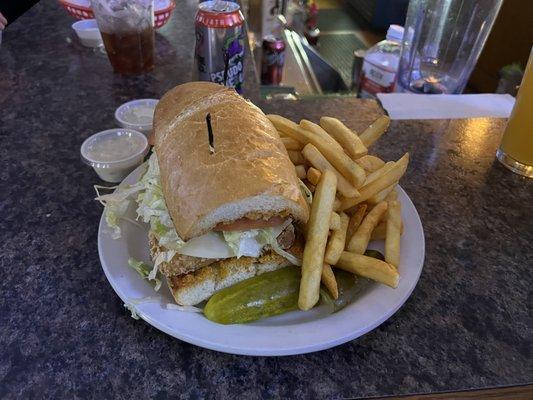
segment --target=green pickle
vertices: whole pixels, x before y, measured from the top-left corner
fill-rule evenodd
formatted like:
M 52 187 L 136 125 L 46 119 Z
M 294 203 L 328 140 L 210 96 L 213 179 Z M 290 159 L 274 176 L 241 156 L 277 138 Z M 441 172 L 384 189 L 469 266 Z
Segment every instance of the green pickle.
M 337 312 L 344 308 L 351 303 L 367 288 L 370 283 L 368 279 L 359 277 L 348 272 L 338 269 L 334 269 L 334 273 L 336 278 L 339 296 L 334 300 L 326 289 L 321 289 L 321 296 L 323 303 L 330 307 L 331 312 Z M 376 250 L 370 250 L 365 251 L 364 255 L 382 260 L 384 261 L 384 257 L 382 253 Z
M 214 294 L 209 300 L 204 308 L 204 314 L 209 320 L 223 324 L 234 324 L 245 323 L 281 314 L 298 308 L 298 300 L 300 280 L 301 276 L 299 267 L 290 266 L 275 271 L 269 272 L 253 277 L 221 290 Z
M 385 257 L 384 256 L 380 251 L 376 250 L 369 249 L 365 251 L 364 255 L 370 257 L 372 257 L 378 259 L 382 261 L 385 261 Z
M 298 309 L 298 300 L 301 275 L 299 267 L 292 266 L 269 272 L 253 277 L 221 290 L 214 294 L 209 300 L 204 308 L 204 314 L 209 320 L 222 324 L 241 324 L 281 314 Z M 338 284 L 339 298 L 334 300 L 324 288 L 321 289 L 322 302 L 328 306 L 333 313 L 342 309 L 352 302 L 368 285 L 369 281 L 344 271 L 335 268 L 334 272 Z M 366 250 L 365 255 L 383 260 L 383 256 L 378 250 Z

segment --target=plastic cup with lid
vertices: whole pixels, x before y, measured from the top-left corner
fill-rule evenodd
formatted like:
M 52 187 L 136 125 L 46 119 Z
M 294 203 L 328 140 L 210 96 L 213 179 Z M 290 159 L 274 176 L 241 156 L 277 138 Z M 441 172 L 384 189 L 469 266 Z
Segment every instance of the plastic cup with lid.
M 135 130 L 122 128 L 101 131 L 95 134 L 86 139 L 83 143 L 80 150 L 82 159 L 85 163 L 92 166 L 100 178 L 107 182 L 117 183 L 122 181 L 127 175 L 143 162 L 143 160 L 149 149 L 148 141 L 145 135 Z

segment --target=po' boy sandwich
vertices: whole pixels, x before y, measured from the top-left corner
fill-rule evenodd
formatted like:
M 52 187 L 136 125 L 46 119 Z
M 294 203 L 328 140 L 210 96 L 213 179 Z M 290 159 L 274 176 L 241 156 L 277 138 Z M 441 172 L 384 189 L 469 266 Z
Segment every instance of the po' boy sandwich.
M 175 87 L 160 100 L 155 111 L 153 137 L 154 151 L 148 162 L 148 167 L 139 185 L 137 214 L 150 225 L 149 240 L 154 267 L 149 275 L 163 274 L 176 302 L 181 305 L 195 305 L 209 298 L 217 291 L 254 276 L 300 262 L 303 246 L 297 225 L 307 222 L 309 210 L 299 179 L 275 128 L 259 108 L 244 99 L 233 90 L 216 84 L 204 82 L 193 82 Z M 212 134 L 210 139 L 206 118 L 209 113 Z

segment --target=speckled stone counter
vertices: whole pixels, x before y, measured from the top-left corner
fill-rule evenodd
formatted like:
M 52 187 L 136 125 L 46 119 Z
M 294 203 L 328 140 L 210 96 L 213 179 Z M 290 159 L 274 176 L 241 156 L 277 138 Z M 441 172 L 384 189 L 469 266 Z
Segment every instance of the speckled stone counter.
M 519 384 L 532 382 L 531 355 L 531 294 L 533 258 L 533 182 L 505 170 L 493 157 L 506 121 L 486 119 L 394 122 L 388 134 L 375 145 L 374 152 L 388 160 L 410 151 L 411 163 L 402 184 L 418 209 L 426 234 L 426 259 L 420 282 L 405 305 L 389 320 L 360 339 L 326 351 L 294 357 L 264 358 L 227 355 L 199 348 L 170 337 L 142 321 L 133 320 L 103 275 L 97 252 L 97 226 L 102 209 L 94 199 L 92 185 L 99 182 L 93 171 L 79 160 L 79 145 L 91 133 L 114 126 L 113 110 L 123 102 L 136 97 L 159 97 L 174 85 L 190 79 L 193 38 L 190 18 L 196 2 L 186 0 L 180 14 L 175 12 L 172 23 L 158 32 L 158 67 L 146 77 L 124 78 L 113 75 L 105 55 L 79 46 L 70 30 L 71 18 L 52 0 L 43 0 L 7 30 L 0 52 L 0 152 L 1 158 L 0 233 L 0 399 L 149 398 L 271 398 L 328 399 L 442 391 Z M 382 112 L 374 102 L 351 99 L 326 99 L 308 101 L 259 103 L 265 111 L 314 120 L 325 114 L 341 117 L 349 126 L 361 130 Z

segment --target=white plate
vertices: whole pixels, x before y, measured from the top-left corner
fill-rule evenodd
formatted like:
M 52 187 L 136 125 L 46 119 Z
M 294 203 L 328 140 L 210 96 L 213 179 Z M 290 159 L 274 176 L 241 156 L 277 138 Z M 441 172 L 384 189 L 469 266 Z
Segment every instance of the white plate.
M 423 267 L 425 245 L 422 225 L 415 207 L 405 192 L 399 187 L 399 199 L 402 205 L 402 215 L 404 223 L 404 233 L 401 240 L 401 262 L 399 270 L 401 278 L 397 289 L 392 289 L 382 284 L 372 283 L 363 290 L 353 303 L 336 313 L 327 315 L 326 307 L 319 307 L 306 312 L 296 311 L 245 325 L 220 325 L 207 320 L 203 314 L 167 309 L 165 305 L 174 303 L 172 297 L 165 284 L 158 293 L 154 291 L 150 283 L 142 279 L 127 263 L 130 257 L 150 262 L 146 227 L 141 227 L 128 222 L 122 222 L 122 238 L 114 241 L 102 215 L 98 235 L 98 246 L 101 263 L 106 276 L 114 290 L 125 303 L 130 303 L 136 299 L 150 297 L 156 301 L 140 303 L 136 306 L 139 316 L 150 324 L 168 334 L 184 341 L 210 349 L 233 354 L 272 356 L 299 354 L 323 350 L 355 339 L 377 327 L 391 316 L 404 304 L 416 285 Z M 130 184 L 136 182 L 143 173 L 142 165 L 131 173 L 122 183 Z M 135 207 L 132 201 L 127 217 L 135 220 Z M 370 247 L 383 250 L 383 243 L 376 242 Z

